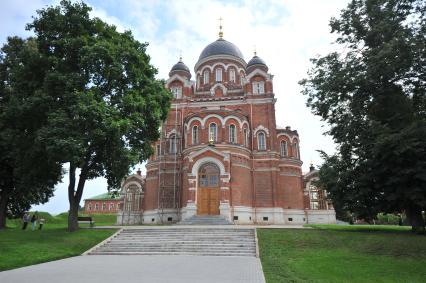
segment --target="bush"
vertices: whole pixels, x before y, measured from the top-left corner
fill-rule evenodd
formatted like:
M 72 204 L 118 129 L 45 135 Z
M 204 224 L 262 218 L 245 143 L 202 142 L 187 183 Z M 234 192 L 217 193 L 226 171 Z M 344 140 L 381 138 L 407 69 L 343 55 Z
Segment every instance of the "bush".
M 382 225 L 399 225 L 403 222 L 400 223 L 400 216 L 393 214 L 389 214 L 379 213 L 377 216 L 377 222 L 375 223 Z

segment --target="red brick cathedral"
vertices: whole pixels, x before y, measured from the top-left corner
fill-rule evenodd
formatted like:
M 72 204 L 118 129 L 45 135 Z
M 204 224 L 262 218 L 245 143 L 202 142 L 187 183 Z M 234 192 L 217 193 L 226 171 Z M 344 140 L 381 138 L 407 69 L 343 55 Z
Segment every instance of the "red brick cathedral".
M 328 205 L 311 207 L 309 187 L 314 187 L 302 175 L 298 132 L 289 127 L 277 128 L 275 116 L 275 96 L 273 86 L 273 75 L 269 74 L 267 64 L 256 55 L 247 62 L 238 47 L 224 38 L 220 32 L 219 39 L 206 46 L 200 55 L 194 69 L 195 78 L 181 59 L 171 68 L 166 85 L 175 96 L 167 119 L 161 128 L 161 138 L 155 145 L 155 152 L 146 165 L 147 172 L 146 177 L 141 177 L 140 172 L 127 178 L 123 185 L 122 194 L 123 200 L 118 217 L 118 223 L 154 223 L 177 222 L 199 215 L 219 215 L 231 222 L 238 224 L 248 224 L 252 223 L 275 224 L 330 223 L 335 221 L 334 209 Z

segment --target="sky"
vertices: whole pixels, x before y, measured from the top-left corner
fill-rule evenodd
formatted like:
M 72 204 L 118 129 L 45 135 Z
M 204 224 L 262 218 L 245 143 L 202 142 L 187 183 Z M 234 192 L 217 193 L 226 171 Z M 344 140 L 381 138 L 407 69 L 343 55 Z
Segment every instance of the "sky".
M 202 50 L 210 43 L 218 38 L 219 20 L 222 16 L 224 38 L 238 46 L 247 62 L 252 58 L 254 50 L 268 65 L 269 71 L 274 77 L 274 90 L 277 101 L 275 105 L 277 125 L 282 127 L 289 126 L 298 131 L 300 138 L 300 149 L 304 172 L 308 171 L 311 162 L 317 167 L 323 162 L 317 150 L 323 150 L 330 154 L 335 153 L 335 146 L 331 138 L 322 134 L 327 130 L 327 126 L 318 116 L 314 116 L 306 105 L 306 97 L 301 94 L 300 80 L 307 77 L 307 72 L 311 66 L 310 59 L 338 49 L 334 42 L 336 35 L 330 33 L 329 20 L 333 17 L 338 17 L 341 10 L 347 6 L 349 0 L 290 0 L 204 1 L 186 0 L 165 1 L 153 0 L 87 0 L 86 3 L 93 8 L 91 15 L 116 26 L 119 31 L 131 30 L 137 40 L 149 43 L 147 51 L 151 58 L 151 62 L 158 70 L 157 78 L 167 79 L 171 67 L 178 61 L 181 53 L 184 62 L 191 70 L 194 78 L 194 67 Z M 0 45 L 4 44 L 8 36 L 16 35 L 23 37 L 31 36 L 31 32 L 25 30 L 25 25 L 31 21 L 37 10 L 50 5 L 56 5 L 60 1 L 36 0 L 0 0 Z M 64 175 L 63 183 L 57 184 L 54 195 L 47 204 L 34 206 L 34 210 L 48 211 L 53 214 L 67 211 L 69 206 L 67 196 L 68 175 Z M 107 192 L 106 179 L 97 178 L 86 183 L 83 199 Z M 140 169 L 145 172 L 143 164 Z

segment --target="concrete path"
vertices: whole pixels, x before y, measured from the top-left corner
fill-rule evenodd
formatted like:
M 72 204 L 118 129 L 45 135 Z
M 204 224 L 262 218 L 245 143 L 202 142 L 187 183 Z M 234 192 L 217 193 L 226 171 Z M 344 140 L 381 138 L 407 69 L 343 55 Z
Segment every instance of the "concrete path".
M 0 272 L 0 283 L 18 283 L 23 282 L 40 283 L 44 282 L 75 283 L 97 283 L 133 282 L 166 283 L 170 282 L 177 283 L 205 282 L 224 283 L 230 282 L 261 283 L 265 282 L 259 257 L 231 257 L 209 256 L 153 256 L 141 255 L 121 256 L 111 255 L 93 256 L 80 256 L 31 266 L 8 271 Z

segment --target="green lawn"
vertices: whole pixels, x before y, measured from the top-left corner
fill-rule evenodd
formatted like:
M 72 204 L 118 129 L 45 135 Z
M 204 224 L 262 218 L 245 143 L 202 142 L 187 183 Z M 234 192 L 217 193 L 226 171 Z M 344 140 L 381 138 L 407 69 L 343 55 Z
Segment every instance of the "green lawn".
M 116 229 L 81 229 L 72 233 L 66 232 L 67 222 L 67 214 L 61 214 L 57 216 L 52 216 L 46 213 L 40 213 L 38 214 L 47 220 L 43 230 L 31 231 L 31 223 L 29 223 L 27 230 L 21 230 L 21 220 L 11 220 L 7 222 L 8 228 L 0 231 L 0 271 L 16 268 L 78 255 L 94 246 L 114 233 Z M 93 215 L 97 226 L 115 224 L 115 215 Z M 87 227 L 88 225 L 84 224 L 80 227 Z
M 363 226 L 314 225 L 315 229 L 258 229 L 260 255 L 265 276 L 268 283 L 275 282 L 377 282 L 426 282 L 426 237 L 412 234 L 404 227 L 391 226 L 379 227 L 363 225 Z

